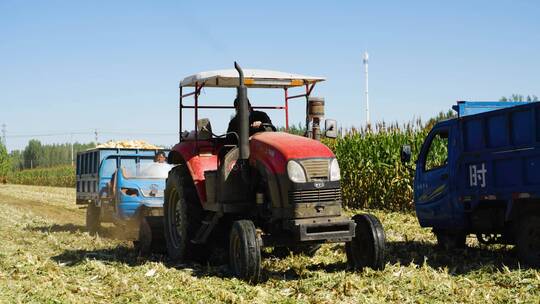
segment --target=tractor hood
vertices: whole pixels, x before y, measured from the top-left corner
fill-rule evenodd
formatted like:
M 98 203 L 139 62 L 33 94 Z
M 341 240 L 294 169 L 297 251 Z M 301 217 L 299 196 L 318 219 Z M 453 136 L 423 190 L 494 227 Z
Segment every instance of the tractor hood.
M 250 142 L 251 155 L 250 159 L 253 161 L 259 161 L 265 163 L 273 173 L 285 173 L 287 161 L 291 159 L 322 158 L 331 158 L 335 157 L 332 151 L 325 145 L 318 141 L 304 137 L 281 132 L 261 132 L 252 136 Z

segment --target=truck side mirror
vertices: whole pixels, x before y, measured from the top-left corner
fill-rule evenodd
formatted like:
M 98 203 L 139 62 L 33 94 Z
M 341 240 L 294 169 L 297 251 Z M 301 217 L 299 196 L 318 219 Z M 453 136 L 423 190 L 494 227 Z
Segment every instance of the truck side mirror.
M 411 149 L 410 145 L 403 145 L 402 147 L 400 157 L 401 155 L 401 162 L 404 163 L 409 163 L 411 159 Z
M 328 138 L 333 138 L 333 139 L 337 138 L 337 121 L 332 119 L 326 119 L 325 122 L 325 136 Z

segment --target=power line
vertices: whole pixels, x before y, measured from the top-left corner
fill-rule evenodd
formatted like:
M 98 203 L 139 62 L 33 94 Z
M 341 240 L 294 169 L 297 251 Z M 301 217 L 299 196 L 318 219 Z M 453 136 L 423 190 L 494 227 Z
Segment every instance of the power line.
M 25 134 L 21 134 L 7 135 L 4 137 L 13 138 L 18 138 L 41 137 L 61 136 L 84 135 L 94 135 L 94 139 L 99 139 L 99 134 L 118 135 L 130 135 L 151 136 L 153 135 L 158 136 L 173 135 L 173 136 L 178 134 L 174 132 L 133 132 L 111 131 L 99 131 L 96 129 L 92 132 L 77 132 L 55 133 L 47 133 Z
M 120 135 L 176 135 L 179 133 L 171 132 L 112 132 L 104 131 L 99 133 L 103 134 Z
M 7 135 L 6 126 L 4 123 L 2 126 L 2 136 L 0 140 L 6 146 L 6 138 L 10 138 L 14 139 L 19 138 L 41 138 L 61 136 L 65 137 L 69 137 L 69 142 L 73 143 L 74 139 L 74 135 L 93 135 L 96 143 L 99 142 L 99 135 L 113 136 L 117 137 L 118 136 L 141 137 L 145 136 L 156 137 L 160 137 L 175 136 L 178 134 L 175 132 L 168 132 L 158 131 L 142 132 L 124 131 L 108 130 L 102 131 L 95 129 L 92 131 L 55 132 L 33 133 L 23 133 Z
M 14 138 L 20 138 L 37 137 L 41 137 L 60 136 L 65 136 L 73 134 L 79 134 L 83 135 L 84 134 L 93 134 L 90 132 L 72 132 L 68 133 L 51 133 L 31 134 L 21 134 L 9 135 L 5 137 Z

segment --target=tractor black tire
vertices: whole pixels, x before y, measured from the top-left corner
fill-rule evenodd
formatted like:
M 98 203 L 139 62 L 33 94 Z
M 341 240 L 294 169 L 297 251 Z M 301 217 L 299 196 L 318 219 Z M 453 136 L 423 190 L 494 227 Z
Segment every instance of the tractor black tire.
M 196 258 L 199 251 L 195 245 L 191 242 L 201 224 L 202 208 L 198 200 L 191 177 L 185 165 L 181 164 L 170 170 L 167 180 L 164 201 L 164 234 L 167 252 L 170 259 L 179 262 L 183 262 L 192 258 Z
M 351 241 L 346 243 L 345 248 L 349 266 L 354 270 L 361 270 L 367 267 L 377 270 L 383 270 L 385 266 L 385 259 L 386 243 L 384 231 L 381 223 L 374 215 L 368 214 L 360 214 L 354 216 L 353 219 L 356 224 L 355 232 L 355 236 Z
M 462 249 L 466 248 L 466 235 L 463 231 L 459 231 L 437 230 L 433 230 L 437 240 L 438 247 L 443 250 L 447 250 Z
M 93 236 L 98 234 L 101 227 L 101 212 L 100 207 L 96 206 L 94 203 L 90 203 L 87 205 L 86 218 L 86 228 L 89 233 L 89 234 Z
M 516 247 L 519 259 L 522 263 L 535 268 L 540 268 L 540 216 L 532 215 L 526 216 L 519 219 L 518 229 L 517 229 L 515 238 L 516 240 Z
M 234 222 L 231 229 L 229 240 L 229 263 L 232 274 L 237 277 L 251 283 L 256 283 L 259 281 L 261 272 L 261 245 L 258 239 L 256 228 L 252 221 L 248 220 L 240 220 Z
M 148 256 L 153 253 L 166 253 L 166 246 L 164 237 L 163 224 L 163 218 L 156 216 L 146 216 L 141 218 L 139 229 L 139 235 L 138 240 L 136 246 L 138 248 L 139 256 Z

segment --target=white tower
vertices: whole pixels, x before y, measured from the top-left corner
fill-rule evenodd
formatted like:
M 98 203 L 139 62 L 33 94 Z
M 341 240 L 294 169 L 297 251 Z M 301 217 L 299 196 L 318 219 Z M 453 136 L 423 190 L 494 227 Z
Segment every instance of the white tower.
M 363 61 L 363 62 L 365 69 L 365 88 L 366 108 L 366 125 L 369 125 L 370 123 L 370 117 L 369 102 L 368 83 L 368 64 L 369 56 L 367 52 L 364 52 Z

